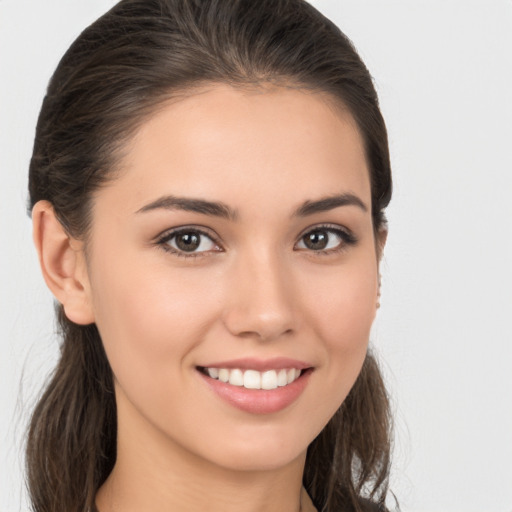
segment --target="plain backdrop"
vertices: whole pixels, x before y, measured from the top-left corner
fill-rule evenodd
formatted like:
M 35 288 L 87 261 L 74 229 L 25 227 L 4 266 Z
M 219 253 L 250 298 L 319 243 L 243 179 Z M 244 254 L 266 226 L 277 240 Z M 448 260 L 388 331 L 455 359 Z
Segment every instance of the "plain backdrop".
M 395 184 L 394 197 L 388 211 L 390 231 L 383 267 L 383 298 L 372 340 L 384 368 L 396 416 L 396 438 L 391 486 L 405 512 L 512 512 L 512 98 L 512 1 L 506 0 L 319 0 L 312 2 L 339 25 L 354 42 L 373 75 L 388 126 Z M 25 212 L 27 171 L 37 115 L 46 85 L 61 55 L 83 28 L 114 4 L 112 0 L 0 0 L 0 475 L 0 512 L 17 512 L 28 508 L 23 488 L 22 465 L 23 433 L 31 406 L 58 354 L 54 332 L 52 299 L 41 278 L 31 240 L 31 223 Z

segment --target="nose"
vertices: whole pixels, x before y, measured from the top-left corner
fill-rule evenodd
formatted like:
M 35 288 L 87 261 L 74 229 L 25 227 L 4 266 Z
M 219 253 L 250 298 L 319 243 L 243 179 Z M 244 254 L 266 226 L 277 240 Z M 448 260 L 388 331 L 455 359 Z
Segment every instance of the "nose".
M 224 316 L 224 323 L 229 332 L 237 337 L 252 338 L 268 341 L 293 333 L 297 328 L 298 317 L 295 304 L 291 274 L 285 263 L 279 260 L 278 256 L 260 253 L 247 258 L 238 259 L 232 272 Z

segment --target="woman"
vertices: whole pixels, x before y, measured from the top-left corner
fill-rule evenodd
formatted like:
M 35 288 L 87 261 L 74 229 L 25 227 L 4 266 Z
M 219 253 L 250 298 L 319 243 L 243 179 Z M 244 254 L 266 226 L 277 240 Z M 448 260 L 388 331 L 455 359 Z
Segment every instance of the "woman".
M 389 469 L 389 410 L 382 378 L 367 345 L 379 298 L 378 266 L 387 234 L 384 213 L 392 192 L 386 132 L 370 76 L 348 39 L 334 26 L 303 0 L 123 0 L 81 34 L 61 61 L 51 81 L 40 114 L 31 164 L 29 189 L 35 241 L 44 278 L 56 298 L 63 339 L 61 361 L 32 417 L 27 450 L 28 480 L 34 511 L 108 511 L 175 510 L 355 511 L 384 509 Z

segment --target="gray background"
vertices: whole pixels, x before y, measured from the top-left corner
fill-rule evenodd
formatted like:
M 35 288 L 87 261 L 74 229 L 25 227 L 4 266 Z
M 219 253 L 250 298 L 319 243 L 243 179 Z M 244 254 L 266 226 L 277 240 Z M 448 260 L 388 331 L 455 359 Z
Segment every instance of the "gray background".
M 512 2 L 508 0 L 318 0 L 313 2 L 351 37 L 374 77 L 389 130 L 395 181 L 394 197 L 389 211 L 390 233 L 384 261 L 382 306 L 373 333 L 373 343 L 383 363 L 396 414 L 396 440 L 392 486 L 404 512 L 512 512 L 512 268 L 512 149 Z M 41 278 L 31 244 L 31 223 L 25 213 L 27 170 L 36 119 L 45 86 L 62 53 L 83 28 L 113 4 L 113 0 L 0 0 L 0 444 L 0 512 L 27 510 L 23 489 L 21 445 L 27 416 L 46 375 L 55 362 L 57 350 L 52 321 L 52 300 Z

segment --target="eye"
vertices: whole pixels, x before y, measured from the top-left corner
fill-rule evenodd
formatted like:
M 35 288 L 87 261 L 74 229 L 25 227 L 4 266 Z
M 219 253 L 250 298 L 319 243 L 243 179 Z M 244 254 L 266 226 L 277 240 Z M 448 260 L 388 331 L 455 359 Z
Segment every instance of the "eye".
M 162 248 L 181 256 L 194 256 L 202 253 L 221 250 L 219 246 L 207 233 L 200 230 L 192 228 L 186 228 L 165 233 L 157 242 Z
M 343 249 L 348 245 L 354 245 L 356 241 L 355 237 L 350 233 L 339 228 L 325 226 L 321 226 L 310 230 L 302 236 L 296 246 L 297 249 L 304 250 L 308 250 L 318 252 L 336 252 Z

